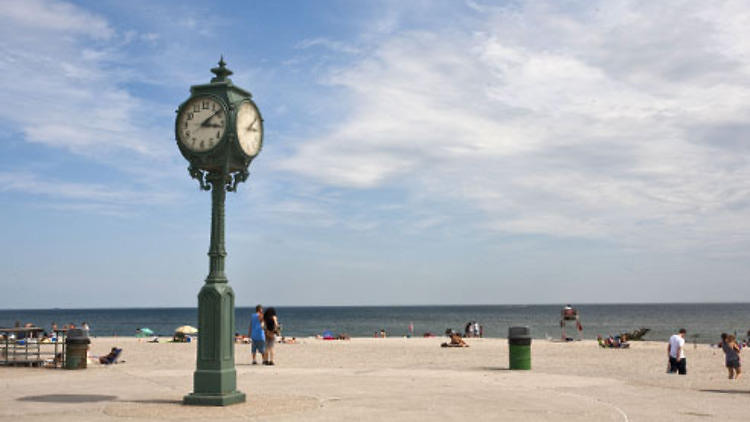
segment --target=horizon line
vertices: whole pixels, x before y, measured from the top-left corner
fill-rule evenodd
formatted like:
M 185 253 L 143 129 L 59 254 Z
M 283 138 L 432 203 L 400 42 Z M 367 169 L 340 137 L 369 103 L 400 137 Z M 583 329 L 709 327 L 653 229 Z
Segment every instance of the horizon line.
M 452 307 L 461 306 L 472 307 L 495 306 L 564 306 L 567 304 L 574 304 L 574 306 L 607 305 L 707 305 L 730 304 L 750 304 L 750 302 L 739 301 L 737 302 L 733 301 L 679 302 L 575 302 L 535 303 L 508 303 L 480 304 L 476 303 L 472 304 L 381 304 L 359 305 L 272 305 L 277 308 L 376 308 L 399 307 Z M 197 303 L 195 306 L 139 306 L 131 307 L 127 306 L 117 307 L 70 307 L 34 308 L 12 308 L 0 309 L 0 312 L 13 311 L 40 311 L 63 310 L 69 311 L 82 310 L 128 310 L 151 309 L 198 309 Z M 257 305 L 239 305 L 234 308 L 252 308 Z

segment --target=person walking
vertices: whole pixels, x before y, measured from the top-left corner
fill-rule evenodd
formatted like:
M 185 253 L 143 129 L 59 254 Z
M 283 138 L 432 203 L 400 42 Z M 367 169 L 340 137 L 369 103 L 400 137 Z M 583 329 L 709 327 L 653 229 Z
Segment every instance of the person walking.
M 681 328 L 678 333 L 671 336 L 669 340 L 669 343 L 667 348 L 669 360 L 669 368 L 668 373 L 673 373 L 677 372 L 681 375 L 686 375 L 686 360 L 684 352 L 686 329 Z
M 264 364 L 269 365 L 275 365 L 274 360 L 274 348 L 276 340 L 276 336 L 279 332 L 280 327 L 278 321 L 275 309 L 276 308 L 270 307 L 264 312 L 264 319 L 266 343 L 266 358 Z
M 250 329 L 249 335 L 251 342 L 252 364 L 257 365 L 256 353 L 261 353 L 264 365 L 266 362 L 266 352 L 265 341 L 266 339 L 263 326 L 263 309 L 261 305 L 257 305 L 255 309 L 256 311 L 251 317 Z
M 725 362 L 728 372 L 728 379 L 739 379 L 741 375 L 740 352 L 740 348 L 736 341 L 735 335 L 728 334 L 722 343 L 722 349 L 725 354 Z

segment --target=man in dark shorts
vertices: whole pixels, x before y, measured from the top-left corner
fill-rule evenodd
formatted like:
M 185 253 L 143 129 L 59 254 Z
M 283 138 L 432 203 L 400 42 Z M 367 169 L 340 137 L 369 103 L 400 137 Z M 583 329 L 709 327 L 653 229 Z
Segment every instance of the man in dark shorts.
M 261 305 L 257 305 L 255 309 L 256 311 L 251 317 L 250 330 L 249 334 L 251 341 L 252 365 L 257 364 L 256 357 L 256 352 L 258 352 L 262 355 L 263 363 L 266 363 L 266 355 L 265 334 L 263 326 L 263 309 Z
M 687 329 L 681 328 L 678 333 L 671 336 L 669 340 L 669 343 L 667 348 L 669 360 L 669 366 L 668 373 L 673 373 L 677 372 L 681 375 L 686 375 L 686 359 L 684 354 L 686 330 Z

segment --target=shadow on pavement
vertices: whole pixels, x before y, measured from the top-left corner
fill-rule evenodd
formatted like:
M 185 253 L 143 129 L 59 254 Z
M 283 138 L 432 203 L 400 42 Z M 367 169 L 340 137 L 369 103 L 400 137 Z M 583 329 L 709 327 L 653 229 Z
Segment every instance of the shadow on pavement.
M 54 403 L 83 403 L 90 402 L 113 401 L 117 399 L 117 396 L 105 395 L 72 394 L 51 394 L 49 395 L 29 396 L 18 398 L 19 401 L 41 402 Z
M 717 393 L 728 394 L 750 394 L 750 391 L 746 390 L 732 390 L 712 389 L 704 389 L 699 391 L 704 392 Z

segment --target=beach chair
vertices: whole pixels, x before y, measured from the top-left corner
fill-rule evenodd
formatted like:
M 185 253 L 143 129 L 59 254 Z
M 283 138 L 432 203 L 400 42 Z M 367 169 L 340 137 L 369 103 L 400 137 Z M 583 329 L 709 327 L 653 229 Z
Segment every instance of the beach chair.
M 122 352 L 122 348 L 113 348 L 113 349 L 108 355 L 100 357 L 100 363 L 106 365 L 118 363 L 119 362 L 117 362 Z

